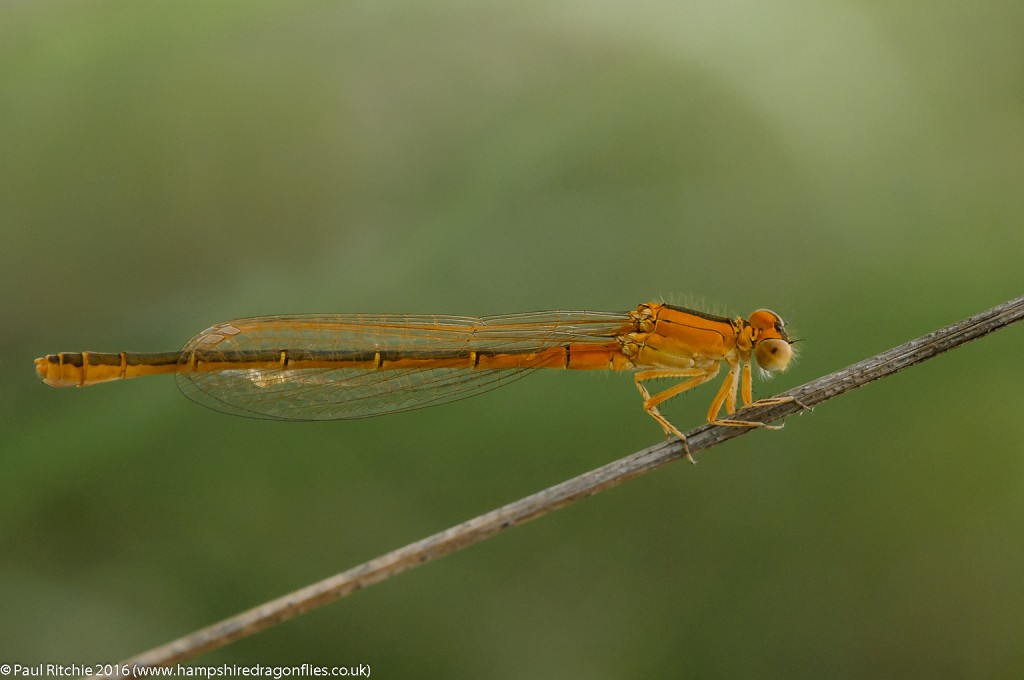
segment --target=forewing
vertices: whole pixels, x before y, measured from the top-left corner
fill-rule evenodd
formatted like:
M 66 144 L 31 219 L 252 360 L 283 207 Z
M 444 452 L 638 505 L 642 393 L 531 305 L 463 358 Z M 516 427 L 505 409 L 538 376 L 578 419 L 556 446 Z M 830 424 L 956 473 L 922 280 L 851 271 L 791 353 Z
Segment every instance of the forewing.
M 481 369 L 470 366 L 398 368 L 385 370 L 346 367 L 292 369 L 283 367 L 202 372 L 187 370 L 189 358 L 197 350 L 209 359 L 250 351 L 295 351 L 369 353 L 381 352 L 390 356 L 446 354 L 468 356 L 470 352 L 527 352 L 572 343 L 606 343 L 620 333 L 628 315 L 621 313 L 557 311 L 487 317 L 463 317 L 436 315 L 303 315 L 259 317 L 218 324 L 197 335 L 182 349 L 182 364 L 177 376 L 178 387 L 189 399 L 215 410 L 250 417 L 284 420 L 324 420 L 360 418 L 415 409 L 473 396 L 520 378 L 535 367 L 528 362 L 514 369 Z

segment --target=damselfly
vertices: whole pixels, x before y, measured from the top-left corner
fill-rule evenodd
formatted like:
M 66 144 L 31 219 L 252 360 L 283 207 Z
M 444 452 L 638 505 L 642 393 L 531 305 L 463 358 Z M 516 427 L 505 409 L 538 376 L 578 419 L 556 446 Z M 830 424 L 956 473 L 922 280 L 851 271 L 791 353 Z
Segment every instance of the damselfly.
M 282 420 L 325 420 L 360 418 L 422 408 L 479 394 L 517 379 L 535 368 L 632 371 L 646 412 L 659 423 L 666 435 L 687 439 L 658 409 L 663 402 L 715 378 L 723 363 L 729 370 L 706 415 L 714 425 L 778 428 L 760 422 L 718 417 L 723 409 L 734 414 L 739 391 L 744 405 L 752 405 L 751 358 L 766 372 L 783 371 L 794 353 L 782 319 L 772 311 L 760 309 L 746 318 L 728 318 L 665 304 L 647 303 L 630 312 L 553 311 L 483 317 L 365 314 L 263 316 L 220 323 L 196 335 L 180 351 L 163 353 L 58 353 L 35 359 L 37 374 L 50 386 L 82 386 L 155 374 L 174 374 L 181 391 L 192 400 L 217 411 L 251 417 Z M 680 382 L 652 395 L 645 383 L 666 377 Z M 762 404 L 792 401 L 783 398 L 756 402 Z

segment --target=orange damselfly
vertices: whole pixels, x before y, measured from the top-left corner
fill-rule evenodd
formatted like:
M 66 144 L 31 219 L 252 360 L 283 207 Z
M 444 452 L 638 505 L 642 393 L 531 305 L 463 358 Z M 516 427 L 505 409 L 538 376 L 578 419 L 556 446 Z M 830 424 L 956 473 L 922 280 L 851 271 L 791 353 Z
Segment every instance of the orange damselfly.
M 758 310 L 747 318 L 729 318 L 660 303 L 647 303 L 630 312 L 555 311 L 483 317 L 366 314 L 262 316 L 217 324 L 193 337 L 178 353 L 58 353 L 34 360 L 38 375 L 51 386 L 82 386 L 155 374 L 174 374 L 181 392 L 194 401 L 215 410 L 243 416 L 281 420 L 325 420 L 360 418 L 426 407 L 479 394 L 540 368 L 633 371 L 635 384 L 644 399 L 643 408 L 670 435 L 687 442 L 684 434 L 658 411 L 661 403 L 715 378 L 723 363 L 729 370 L 708 411 L 707 421 L 722 425 L 776 428 L 760 422 L 719 418 L 722 409 L 733 415 L 739 391 L 744 405 L 752 404 L 751 359 L 766 371 L 782 371 L 789 365 L 793 352 L 782 318 L 768 310 Z M 679 383 L 652 395 L 644 383 L 659 378 L 678 379 Z M 792 400 L 784 398 L 757 402 L 761 404 Z

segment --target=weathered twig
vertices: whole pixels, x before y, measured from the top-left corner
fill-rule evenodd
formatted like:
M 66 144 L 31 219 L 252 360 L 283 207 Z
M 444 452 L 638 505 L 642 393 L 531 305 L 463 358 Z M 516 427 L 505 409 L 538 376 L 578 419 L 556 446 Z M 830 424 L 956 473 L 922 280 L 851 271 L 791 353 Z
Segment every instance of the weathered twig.
M 187 660 L 273 626 L 426 562 L 446 555 L 481 541 L 513 526 L 522 524 L 579 500 L 680 459 L 685 453 L 677 440 L 653 446 L 489 512 L 338 574 L 219 622 L 127 660 L 119 667 L 167 665 Z M 801 410 L 801 404 L 812 407 L 834 397 L 938 355 L 1024 318 L 1024 297 L 1021 297 L 791 390 L 779 396 L 791 396 L 799 401 L 746 409 L 736 417 L 754 421 L 773 422 Z M 687 433 L 690 451 L 696 454 L 751 430 L 706 424 Z

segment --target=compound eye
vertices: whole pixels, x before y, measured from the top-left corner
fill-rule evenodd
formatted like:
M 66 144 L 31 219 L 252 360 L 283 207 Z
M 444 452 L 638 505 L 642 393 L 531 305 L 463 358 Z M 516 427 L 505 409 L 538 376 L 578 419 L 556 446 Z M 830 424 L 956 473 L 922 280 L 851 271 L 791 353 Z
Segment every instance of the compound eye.
M 768 371 L 778 371 L 785 370 L 791 360 L 792 354 L 792 349 L 789 343 L 784 340 L 772 338 L 764 340 L 758 343 L 754 350 L 755 358 L 760 367 Z

